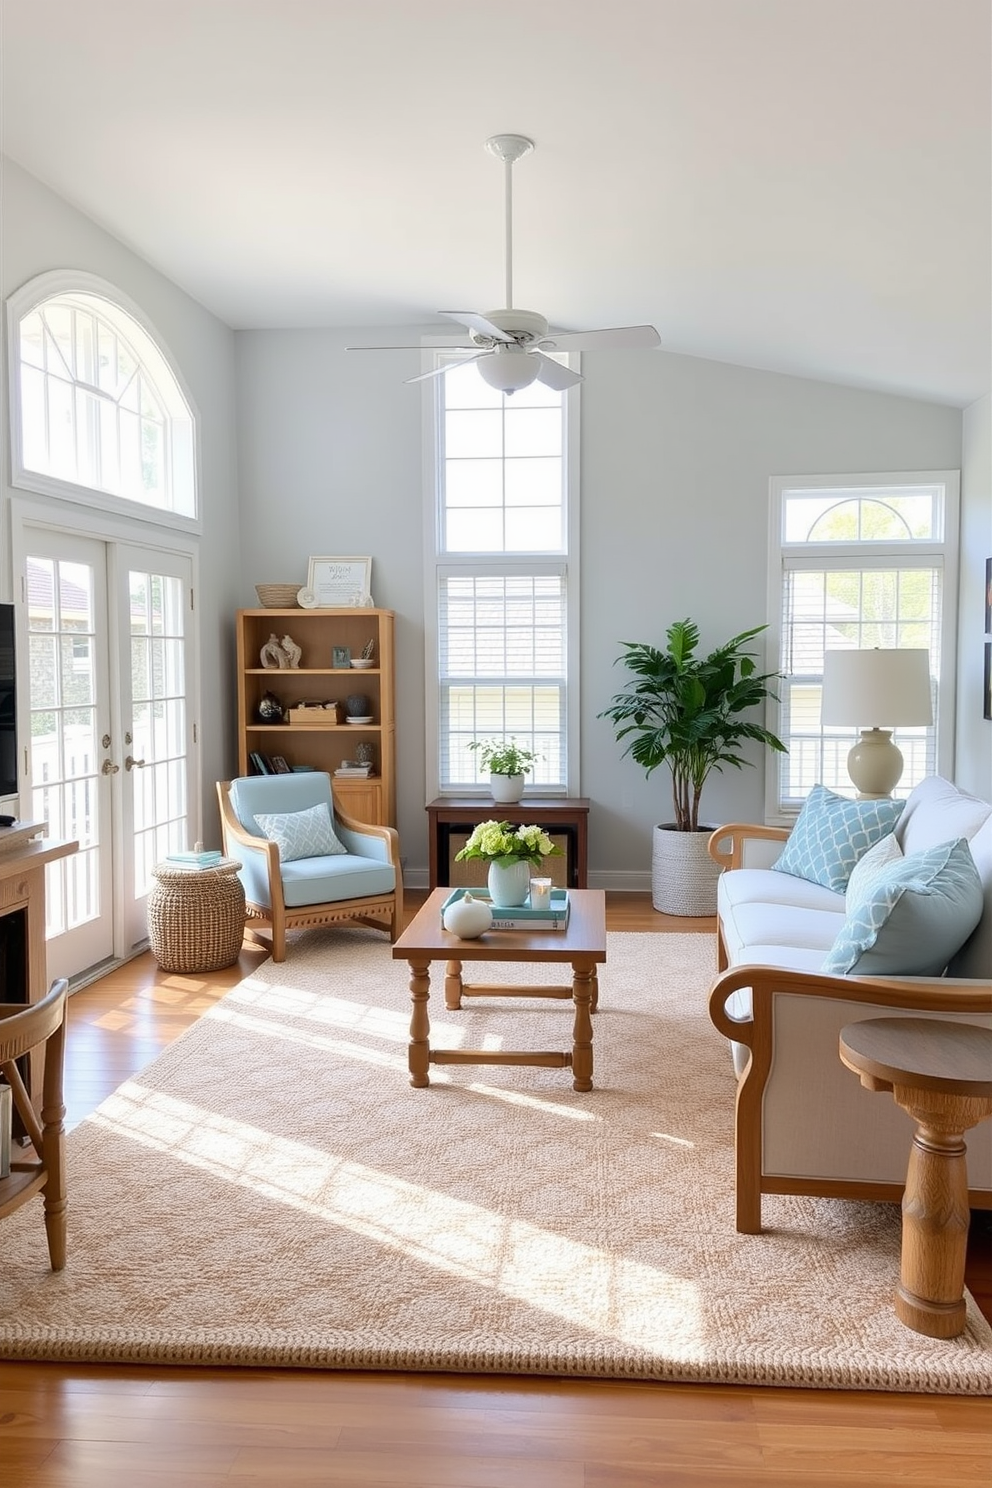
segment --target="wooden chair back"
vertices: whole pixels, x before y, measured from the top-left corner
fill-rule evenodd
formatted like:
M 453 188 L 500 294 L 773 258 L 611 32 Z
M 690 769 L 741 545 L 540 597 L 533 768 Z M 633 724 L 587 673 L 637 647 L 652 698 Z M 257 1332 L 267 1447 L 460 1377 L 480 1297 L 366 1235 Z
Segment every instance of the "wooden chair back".
M 0 1220 L 40 1193 L 44 1200 L 44 1217 L 52 1270 L 62 1270 L 66 1259 L 66 1213 L 67 1209 L 63 1086 L 65 1025 L 68 984 L 64 978 L 55 982 L 46 996 L 35 1004 L 0 1004 L 0 1072 L 12 1091 L 13 1104 L 33 1149 L 33 1154 L 12 1158 L 9 1175 L 0 1179 Z M 44 1052 L 40 1120 L 18 1064 L 43 1044 Z

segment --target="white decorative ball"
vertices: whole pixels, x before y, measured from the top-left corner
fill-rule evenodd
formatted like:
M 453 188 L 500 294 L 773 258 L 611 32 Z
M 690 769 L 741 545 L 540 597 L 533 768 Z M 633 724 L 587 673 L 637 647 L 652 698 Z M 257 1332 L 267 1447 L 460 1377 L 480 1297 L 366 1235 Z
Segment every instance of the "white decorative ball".
M 442 922 L 445 930 L 463 939 L 476 939 L 492 927 L 492 912 L 489 905 L 467 894 L 450 904 L 444 912 Z

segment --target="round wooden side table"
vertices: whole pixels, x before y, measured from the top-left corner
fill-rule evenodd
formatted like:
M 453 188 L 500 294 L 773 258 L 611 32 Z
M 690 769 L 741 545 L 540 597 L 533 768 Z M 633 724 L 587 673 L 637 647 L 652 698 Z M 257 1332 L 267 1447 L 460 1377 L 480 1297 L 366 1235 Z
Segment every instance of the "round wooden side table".
M 911 1145 L 902 1209 L 901 1277 L 895 1296 L 895 1313 L 907 1327 L 931 1337 L 945 1339 L 957 1336 L 965 1327 L 964 1281 L 969 1212 L 964 1133 L 992 1115 L 992 1028 L 935 1019 L 891 1017 L 854 1022 L 841 1029 L 839 1056 L 870 1091 L 888 1091 L 918 1124 Z

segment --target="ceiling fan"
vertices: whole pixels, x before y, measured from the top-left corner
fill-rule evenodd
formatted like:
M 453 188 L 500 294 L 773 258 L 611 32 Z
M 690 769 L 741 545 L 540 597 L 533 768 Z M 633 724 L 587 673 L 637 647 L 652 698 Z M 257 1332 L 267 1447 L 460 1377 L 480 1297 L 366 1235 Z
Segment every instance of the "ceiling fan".
M 447 361 L 432 371 L 405 380 L 412 383 L 443 375 L 454 367 L 475 363 L 486 384 L 509 395 L 538 380 L 556 390 L 564 390 L 582 381 L 582 376 L 554 359 L 549 352 L 625 348 L 653 348 L 660 344 L 660 335 L 652 325 L 607 328 L 580 332 L 551 332 L 546 318 L 535 312 L 514 308 L 512 297 L 512 168 L 515 161 L 535 148 L 531 140 L 516 134 L 497 134 L 486 141 L 485 148 L 505 165 L 505 308 L 479 313 L 468 311 L 438 311 L 440 315 L 465 327 L 471 344 L 450 348 L 455 351 L 474 353 L 457 361 Z M 347 350 L 415 350 L 419 347 L 351 347 Z

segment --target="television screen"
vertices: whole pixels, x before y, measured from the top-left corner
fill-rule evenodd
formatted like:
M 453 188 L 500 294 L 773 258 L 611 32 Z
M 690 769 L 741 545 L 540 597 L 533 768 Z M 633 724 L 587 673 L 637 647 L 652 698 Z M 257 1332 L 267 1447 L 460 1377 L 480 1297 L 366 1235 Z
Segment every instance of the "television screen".
M 0 798 L 17 795 L 16 677 L 14 642 L 14 605 L 0 603 Z

